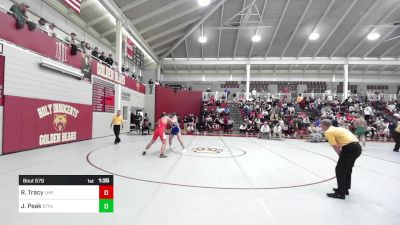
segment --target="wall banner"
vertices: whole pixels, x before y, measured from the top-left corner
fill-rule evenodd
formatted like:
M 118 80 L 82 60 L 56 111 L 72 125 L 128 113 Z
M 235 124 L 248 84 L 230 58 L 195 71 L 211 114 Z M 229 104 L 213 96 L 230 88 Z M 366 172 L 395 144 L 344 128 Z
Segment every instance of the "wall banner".
M 92 135 L 92 105 L 87 105 L 70 103 L 47 100 L 10 96 L 5 97 L 3 136 L 3 153 L 5 154 L 54 145 L 83 140 L 91 139 Z

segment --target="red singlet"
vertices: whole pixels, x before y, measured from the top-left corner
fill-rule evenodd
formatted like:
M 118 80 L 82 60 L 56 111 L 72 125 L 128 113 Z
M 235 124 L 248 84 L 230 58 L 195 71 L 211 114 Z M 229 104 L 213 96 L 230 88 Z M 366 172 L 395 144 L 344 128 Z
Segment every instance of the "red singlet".
M 163 118 L 159 118 L 157 122 L 157 126 L 153 135 L 153 140 L 156 140 L 159 136 L 161 140 L 166 140 L 165 130 L 167 127 L 167 123 L 163 123 Z

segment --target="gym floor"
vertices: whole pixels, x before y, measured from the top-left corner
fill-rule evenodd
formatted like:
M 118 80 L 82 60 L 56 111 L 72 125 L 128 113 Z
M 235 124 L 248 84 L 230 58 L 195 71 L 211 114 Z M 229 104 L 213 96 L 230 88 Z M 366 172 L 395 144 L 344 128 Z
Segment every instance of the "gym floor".
M 8 155 L 0 156 L 0 216 L 2 223 L 9 225 L 33 224 L 48 225 L 60 224 L 67 225 L 85 225 L 89 224 L 102 225 L 205 225 L 223 224 L 236 225 L 283 224 L 332 225 L 377 224 L 392 225 L 400 224 L 399 200 L 400 196 L 400 154 L 393 152 L 393 143 L 368 142 L 366 149 L 357 161 L 353 171 L 353 186 L 346 200 L 331 199 L 326 197 L 326 193 L 331 192 L 336 183 L 334 171 L 337 157 L 327 143 L 310 143 L 300 140 L 261 140 L 254 138 L 190 136 L 183 136 L 188 152 L 182 153 L 176 138 L 172 150 L 167 152 L 168 159 L 158 159 L 160 145 L 159 140 L 149 151 L 147 157 L 140 154 L 152 136 L 136 136 L 122 135 L 122 142 L 117 145 L 112 144 L 113 137 L 102 138 Z M 114 174 L 114 214 L 18 214 L 18 178 L 19 174 L 58 174 L 62 175 L 77 174 Z

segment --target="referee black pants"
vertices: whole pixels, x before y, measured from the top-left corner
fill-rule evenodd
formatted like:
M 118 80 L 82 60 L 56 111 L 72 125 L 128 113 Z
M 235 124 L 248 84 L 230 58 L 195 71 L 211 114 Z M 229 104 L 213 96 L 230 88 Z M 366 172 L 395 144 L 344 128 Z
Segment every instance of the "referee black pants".
M 357 142 L 354 142 L 342 147 L 342 149 L 335 171 L 336 171 L 336 175 L 338 187 L 338 193 L 343 194 L 345 194 L 347 190 L 351 189 L 351 183 L 352 169 L 354 165 L 357 158 L 361 155 L 362 149 L 361 145 Z
M 119 143 L 121 141 L 119 137 L 120 133 L 121 126 L 119 125 L 114 125 L 113 130 L 114 131 L 115 139 L 114 143 Z
M 400 133 L 395 131 L 393 132 L 393 136 L 395 143 L 394 151 L 399 151 L 400 147 Z

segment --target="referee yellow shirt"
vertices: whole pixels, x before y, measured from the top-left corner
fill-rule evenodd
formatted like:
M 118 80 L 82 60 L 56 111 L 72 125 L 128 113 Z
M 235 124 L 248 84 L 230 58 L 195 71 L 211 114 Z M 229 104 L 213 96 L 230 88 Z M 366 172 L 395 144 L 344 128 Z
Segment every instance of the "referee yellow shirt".
M 331 126 L 328 130 L 326 130 L 324 134 L 330 145 L 338 145 L 341 147 L 353 142 L 359 142 L 359 140 L 355 137 L 353 133 L 352 133 L 348 130 L 344 128 L 339 127 L 335 127 Z
M 122 125 L 123 121 L 123 119 L 122 115 L 119 116 L 115 115 L 112 120 L 113 125 Z
M 400 124 L 398 124 L 396 130 L 395 129 L 396 132 L 400 133 Z

